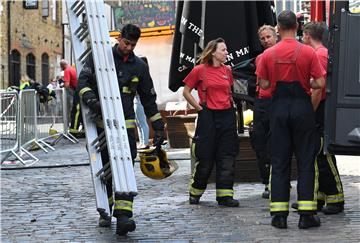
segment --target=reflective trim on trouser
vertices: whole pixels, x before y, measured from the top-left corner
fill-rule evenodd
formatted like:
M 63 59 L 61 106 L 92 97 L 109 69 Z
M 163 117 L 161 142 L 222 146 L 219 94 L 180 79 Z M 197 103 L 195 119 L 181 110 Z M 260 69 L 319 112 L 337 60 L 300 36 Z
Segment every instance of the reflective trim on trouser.
M 232 189 L 216 189 L 216 196 L 217 198 L 224 197 L 233 197 L 234 193 L 234 190 Z
M 317 197 L 318 202 L 319 200 L 324 201 L 325 201 L 326 197 L 326 195 L 322 192 L 319 191 Z
M 115 203 L 114 210 L 123 210 L 132 212 L 133 202 L 125 200 L 115 200 Z
M 340 193 L 342 194 L 330 195 L 326 195 L 326 203 L 343 203 L 344 201 L 344 194 Z
M 270 202 L 270 212 L 288 212 L 289 210 L 289 202 Z
M 194 187 L 190 185 L 189 190 L 190 195 L 194 196 L 198 196 L 199 198 L 205 191 L 205 189 L 200 189 L 194 188 Z
M 333 159 L 334 157 L 328 154 L 326 157 L 329 165 L 331 169 L 332 175 L 333 175 L 336 182 L 336 187 L 339 193 L 339 194 L 343 194 L 343 190 L 342 183 L 340 179 L 340 176 L 338 172 L 337 167 Z
M 108 203 L 109 205 L 113 205 L 114 203 L 113 197 L 112 196 L 108 198 Z
M 316 211 L 317 209 L 317 201 L 298 201 L 298 210 L 301 211 Z
M 136 127 L 136 123 L 135 119 L 128 119 L 124 122 L 126 122 L 126 127 L 127 129 L 131 128 L 135 128 Z

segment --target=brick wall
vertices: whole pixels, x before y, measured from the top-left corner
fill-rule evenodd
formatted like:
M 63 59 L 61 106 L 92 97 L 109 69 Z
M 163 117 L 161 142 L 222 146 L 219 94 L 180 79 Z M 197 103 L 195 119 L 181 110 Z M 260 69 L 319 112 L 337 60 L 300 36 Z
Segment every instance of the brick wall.
M 17 49 L 21 55 L 21 70 L 20 75 L 26 74 L 26 57 L 30 52 L 35 56 L 36 62 L 36 80 L 41 82 L 41 57 L 45 52 L 49 57 L 49 79 L 55 78 L 55 67 L 58 66 L 57 59 L 62 57 L 63 49 L 63 43 L 61 19 L 61 1 L 55 1 L 49 0 L 49 15 L 46 19 L 42 17 L 42 1 L 38 1 L 38 9 L 25 9 L 23 6 L 23 1 L 13 1 L 10 3 L 11 15 L 11 50 Z M 2 62 L 6 69 L 6 75 L 8 69 L 7 61 L 8 55 L 7 44 L 2 41 L 1 56 Z M 1 17 L 2 27 L 2 35 L 7 36 L 7 17 L 3 17 L 4 13 L 6 14 L 7 5 L 3 4 L 4 9 L 3 14 Z M 8 86 L 8 76 L 7 74 L 4 81 L 0 85 Z M 53 8 L 56 8 L 56 20 L 53 19 Z

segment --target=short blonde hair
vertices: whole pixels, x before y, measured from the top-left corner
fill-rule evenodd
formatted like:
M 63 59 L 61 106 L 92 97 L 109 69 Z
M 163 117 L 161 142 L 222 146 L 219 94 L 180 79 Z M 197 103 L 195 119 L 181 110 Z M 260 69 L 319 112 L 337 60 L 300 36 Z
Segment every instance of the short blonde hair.
M 265 30 L 270 30 L 275 38 L 277 35 L 275 27 L 274 27 L 270 25 L 264 25 L 260 27 L 258 31 L 258 34 L 260 37 L 260 33 Z

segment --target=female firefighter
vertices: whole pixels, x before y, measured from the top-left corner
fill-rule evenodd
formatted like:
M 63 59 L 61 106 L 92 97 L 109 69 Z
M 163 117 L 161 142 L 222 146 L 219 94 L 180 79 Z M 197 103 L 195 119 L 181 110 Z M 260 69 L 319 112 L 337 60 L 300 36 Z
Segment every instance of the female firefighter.
M 235 157 L 238 151 L 238 138 L 236 128 L 236 114 L 233 105 L 231 90 L 233 83 L 231 68 L 223 64 L 226 60 L 228 52 L 225 42 L 222 38 L 218 38 L 209 42 L 199 58 L 200 65 L 195 66 L 194 68 L 183 81 L 185 85 L 183 92 L 185 98 L 198 112 L 198 118 L 197 125 L 192 147 L 197 160 L 195 164 L 195 172 L 193 173 L 189 191 L 190 195 L 189 204 L 198 204 L 201 197 L 207 186 L 207 181 L 214 165 L 216 162 L 216 199 L 219 205 L 230 207 L 239 207 L 239 202 L 233 198 L 234 192 L 233 188 L 234 176 L 234 169 Z M 191 92 L 194 88 L 198 90 L 200 100 L 199 104 L 191 94 Z

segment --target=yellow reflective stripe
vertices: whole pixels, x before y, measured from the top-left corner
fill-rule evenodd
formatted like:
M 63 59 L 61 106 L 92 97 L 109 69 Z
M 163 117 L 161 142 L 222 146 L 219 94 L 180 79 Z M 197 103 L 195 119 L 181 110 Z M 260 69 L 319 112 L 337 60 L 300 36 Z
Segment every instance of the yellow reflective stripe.
M 88 87 L 84 87 L 86 88 L 81 89 L 79 93 L 79 95 L 82 99 L 83 94 L 88 91 L 92 91 L 92 89 Z
M 332 158 L 334 158 L 329 154 L 326 155 L 327 161 L 331 169 L 331 171 L 334 177 L 336 184 L 337 189 L 339 193 L 343 193 L 343 190 L 342 185 L 339 174 L 337 170 L 334 162 Z
M 288 211 L 289 207 L 289 202 L 270 202 L 270 212 L 281 212 Z
M 318 194 L 317 200 L 320 200 L 325 201 L 326 195 L 322 192 L 319 191 Z
M 234 193 L 234 190 L 232 189 L 216 189 L 216 197 L 233 197 Z
M 125 85 L 122 89 L 122 92 L 125 93 L 131 93 L 130 88 L 126 86 Z
M 272 172 L 272 167 L 270 164 L 269 182 L 268 187 L 269 193 L 270 191 L 269 199 L 271 202 L 271 186 Z
M 317 210 L 317 201 L 298 201 L 298 210 Z
M 77 131 L 76 127 L 77 128 L 79 124 L 80 108 L 80 104 L 77 104 L 76 107 L 75 118 L 74 122 L 73 127 L 72 129 L 76 129 Z
M 132 78 L 131 82 L 139 82 L 139 78 L 136 76 Z
M 131 201 L 121 200 L 115 200 L 115 204 L 114 209 L 123 210 L 131 211 L 132 213 L 132 209 L 133 203 Z
M 326 202 L 329 203 L 335 203 L 344 202 L 344 196 L 341 192 L 340 194 L 331 195 L 327 195 L 326 198 Z
M 114 197 L 109 197 L 108 200 L 108 204 L 111 205 L 114 203 L 113 198 Z
M 129 128 L 127 129 L 131 128 L 135 128 L 136 124 L 136 123 L 135 119 L 129 119 L 125 121 L 126 123 L 126 128 Z
M 196 143 L 195 145 L 194 141 L 191 145 L 191 157 L 194 159 L 196 159 L 195 150 Z
M 314 194 L 313 198 L 316 202 L 318 198 L 319 182 L 319 174 L 318 165 L 317 156 L 315 156 L 314 169 L 315 173 L 314 178 L 314 189 L 313 196 Z
M 197 196 L 201 196 L 204 192 L 206 190 L 202 189 L 197 189 L 191 186 L 190 185 L 190 189 L 189 190 L 191 195 Z
M 161 113 L 156 113 L 156 114 L 149 118 L 149 120 L 153 122 L 157 120 L 162 119 L 161 115 L 159 114 Z

